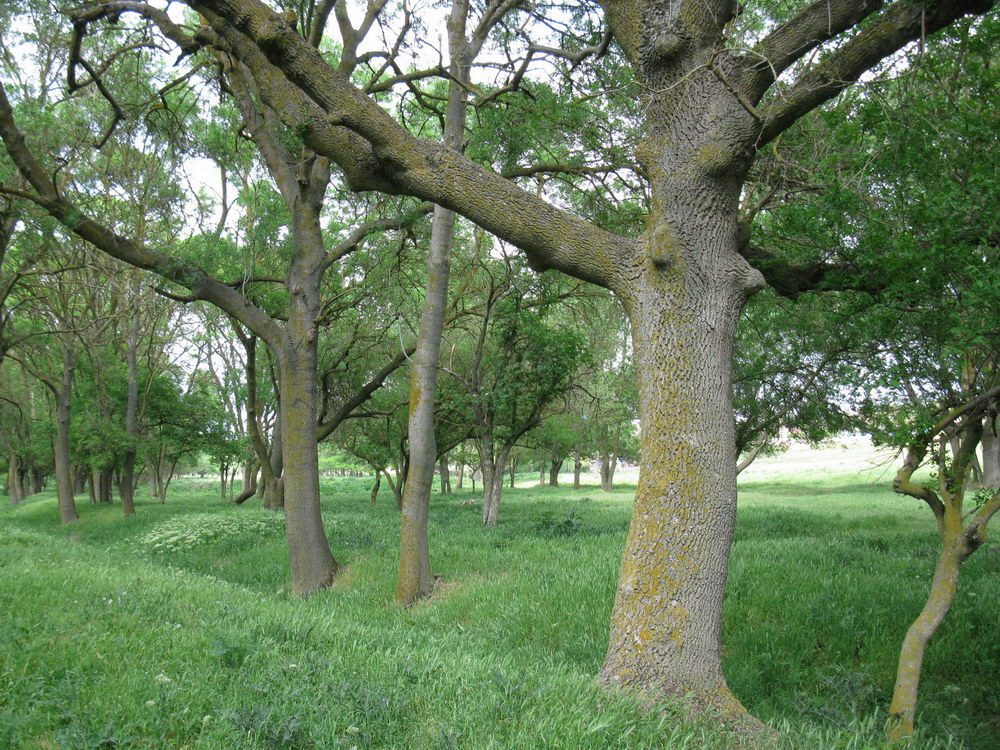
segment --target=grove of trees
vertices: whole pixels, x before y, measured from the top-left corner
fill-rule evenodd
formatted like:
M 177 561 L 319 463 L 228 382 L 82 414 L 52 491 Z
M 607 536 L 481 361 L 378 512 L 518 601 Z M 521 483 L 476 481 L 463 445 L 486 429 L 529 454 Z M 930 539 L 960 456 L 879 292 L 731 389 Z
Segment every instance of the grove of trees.
M 749 731 L 760 729 L 728 688 L 722 669 L 722 606 L 736 515 L 736 476 L 759 455 L 779 451 L 788 432 L 814 442 L 845 430 L 861 430 L 902 455 L 894 489 L 928 504 L 941 537 L 940 560 L 926 607 L 905 638 L 892 710 L 894 738 L 912 734 L 922 652 L 955 597 L 960 563 L 982 545 L 990 518 L 1000 509 L 998 201 L 998 20 L 989 0 L 739 3 L 734 0 L 416 3 L 261 0 L 97 0 L 78 7 L 30 0 L 0 6 L 0 443 L 7 458 L 7 493 L 15 504 L 53 478 L 63 524 L 76 520 L 75 498 L 88 485 L 94 502 L 111 502 L 114 488 L 128 517 L 141 481 L 163 502 L 177 468 L 208 459 L 234 502 L 259 501 L 285 514 L 292 592 L 308 597 L 333 583 L 339 568 L 322 521 L 320 451 L 353 457 L 391 487 L 401 514 L 398 601 L 408 607 L 435 587 L 426 518 L 436 470 L 444 487 L 448 467 L 481 474 L 483 525 L 502 523 L 502 489 L 516 462 L 557 476 L 563 461 L 595 461 L 608 491 L 619 459 L 642 462 L 600 682 L 716 709 Z M 919 484 L 912 475 L 929 461 L 935 483 Z

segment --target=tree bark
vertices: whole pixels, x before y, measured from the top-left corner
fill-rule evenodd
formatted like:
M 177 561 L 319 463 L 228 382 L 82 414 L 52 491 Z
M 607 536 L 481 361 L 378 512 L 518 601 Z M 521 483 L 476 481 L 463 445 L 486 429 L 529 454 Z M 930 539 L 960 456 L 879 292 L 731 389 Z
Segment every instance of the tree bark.
M 377 470 L 374 477 L 374 483 L 371 491 L 370 498 L 370 504 L 376 504 L 380 488 L 381 480 L 381 476 Z
M 459 462 L 457 469 L 457 475 L 455 487 L 455 491 L 461 491 L 463 488 L 463 484 L 465 469 L 465 462 Z
M 983 475 L 982 482 L 984 487 L 995 489 L 1000 489 L 1000 438 L 993 434 L 993 422 L 988 419 L 984 425 L 981 444 L 983 456 L 982 461 Z
M 324 248 L 319 229 L 318 208 L 302 203 L 293 214 L 293 240 L 297 250 L 287 279 L 290 295 L 287 327 L 287 349 L 277 353 L 279 365 L 281 438 L 283 469 L 282 478 L 286 527 L 291 566 L 293 594 L 308 596 L 332 584 L 339 566 L 333 556 L 324 530 L 321 512 L 316 424 L 318 407 L 317 338 L 316 318 L 320 308 L 319 290 L 321 275 L 316 270 L 323 258 Z
M 955 599 L 961 563 L 965 556 L 961 539 L 952 538 L 950 542 L 944 545 L 939 556 L 929 594 L 923 609 L 908 629 L 901 648 L 893 696 L 889 711 L 890 717 L 888 732 L 890 742 L 898 742 L 913 735 L 915 714 L 922 663 L 927 644 L 944 619 Z
M 56 395 L 56 432 L 54 446 L 55 469 L 59 509 L 62 524 L 67 524 L 79 519 L 73 496 L 73 481 L 70 456 L 69 434 L 72 400 L 72 389 L 76 360 L 76 355 L 71 343 L 66 341 L 63 350 L 63 359 L 62 376 Z
M 579 448 L 576 448 L 574 452 L 574 476 L 573 487 L 575 490 L 580 489 L 581 485 L 582 457 Z
M 139 325 L 138 297 L 139 286 L 137 279 L 133 285 L 133 313 L 130 323 L 126 343 L 127 389 L 125 424 L 129 445 L 123 458 L 119 492 L 121 500 L 123 515 L 127 517 L 135 514 L 134 496 L 135 484 L 134 477 L 137 446 L 138 377 L 137 360 Z

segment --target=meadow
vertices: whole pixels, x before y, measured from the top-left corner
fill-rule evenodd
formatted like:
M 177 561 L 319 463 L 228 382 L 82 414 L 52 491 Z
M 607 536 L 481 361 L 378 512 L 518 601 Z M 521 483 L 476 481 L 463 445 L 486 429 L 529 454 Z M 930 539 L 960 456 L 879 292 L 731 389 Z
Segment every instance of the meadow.
M 535 473 L 504 494 L 498 528 L 483 529 L 471 490 L 431 498 L 431 563 L 441 579 L 432 599 L 404 611 L 394 604 L 398 518 L 390 493 L 369 504 L 370 478 L 324 479 L 324 513 L 334 553 L 345 568 L 333 588 L 302 602 L 288 593 L 286 552 L 280 516 L 257 507 L 228 505 L 210 480 L 176 479 L 166 505 L 140 498 L 135 518 L 124 519 L 118 506 L 95 506 L 78 497 L 81 521 L 60 528 L 53 493 L 43 493 L 0 513 L 0 748 L 664 748 L 726 748 L 740 745 L 708 718 L 691 720 L 676 706 L 650 707 L 635 696 L 605 692 L 593 683 L 607 644 L 607 629 L 633 488 L 625 483 L 615 490 L 536 487 Z M 938 548 L 930 513 L 916 501 L 891 494 L 888 473 L 864 463 L 861 448 L 831 448 L 819 453 L 798 451 L 758 462 L 742 477 L 738 528 L 733 550 L 725 620 L 725 664 L 731 688 L 755 715 L 780 730 L 784 748 L 879 748 L 901 635 L 924 602 Z M 958 602 L 929 647 L 922 685 L 916 748 L 1000 748 L 1000 641 L 992 636 L 1000 619 L 1000 544 L 991 541 L 965 563 Z

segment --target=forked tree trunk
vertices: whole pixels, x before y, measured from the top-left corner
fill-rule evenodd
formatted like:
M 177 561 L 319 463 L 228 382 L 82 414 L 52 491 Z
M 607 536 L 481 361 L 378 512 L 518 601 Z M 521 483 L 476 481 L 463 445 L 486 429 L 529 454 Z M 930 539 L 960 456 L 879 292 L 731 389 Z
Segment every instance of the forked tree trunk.
M 617 465 L 617 457 L 602 451 L 601 456 L 600 470 L 601 486 L 603 491 L 608 492 L 613 491 L 613 481 L 614 475 Z
M 54 458 L 59 510 L 62 524 L 70 523 L 79 519 L 73 496 L 73 480 L 70 456 L 69 433 L 71 414 L 73 380 L 75 368 L 76 356 L 71 344 L 64 344 L 62 376 L 56 395 L 56 432 L 54 446 Z
M 494 460 L 492 457 L 491 452 L 487 451 L 483 459 L 483 508 L 482 513 L 483 525 L 488 527 L 497 526 L 500 503 L 504 482 L 504 472 L 511 448 L 510 446 L 502 446 Z

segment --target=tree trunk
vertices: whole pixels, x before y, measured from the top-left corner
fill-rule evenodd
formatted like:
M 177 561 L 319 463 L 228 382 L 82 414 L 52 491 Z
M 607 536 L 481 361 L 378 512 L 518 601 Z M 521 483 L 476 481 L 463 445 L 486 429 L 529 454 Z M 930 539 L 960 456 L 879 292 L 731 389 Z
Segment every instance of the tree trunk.
M 79 519 L 73 496 L 73 480 L 70 457 L 69 434 L 72 400 L 72 387 L 75 368 L 76 356 L 71 344 L 67 342 L 64 346 L 62 376 L 56 395 L 56 433 L 54 445 L 55 470 L 59 509 L 62 524 L 67 524 Z
M 540 465 L 539 474 L 539 486 L 545 486 L 546 482 L 546 466 L 544 462 Z
M 1000 438 L 993 434 L 993 421 L 988 419 L 983 429 L 981 445 L 983 455 L 982 460 L 983 475 L 982 483 L 985 488 L 1000 489 Z
M 497 526 L 500 501 L 502 494 L 504 473 L 509 454 L 512 446 L 502 446 L 494 460 L 493 455 L 493 445 L 492 440 L 484 439 L 481 445 L 481 454 L 483 478 L 483 492 L 482 511 L 483 525 L 488 527 Z
M 246 465 L 244 472 L 245 482 L 240 495 L 233 499 L 234 504 L 241 505 L 255 495 L 258 489 L 258 474 L 260 470 L 260 465 L 256 463 Z
M 137 364 L 138 335 L 139 331 L 139 313 L 138 304 L 139 284 L 137 276 L 133 286 L 133 293 L 136 298 L 133 313 L 128 332 L 126 350 L 127 376 L 127 395 L 125 420 L 126 433 L 130 442 L 123 459 L 119 492 L 121 500 L 123 515 L 127 517 L 135 514 L 134 497 L 135 483 L 134 478 L 137 444 L 138 377 Z
M 434 410 L 437 374 L 447 298 L 450 257 L 454 231 L 454 212 L 435 206 L 427 273 L 427 287 L 416 349 L 412 358 L 410 389 L 408 434 L 409 460 L 401 505 L 399 573 L 396 594 L 396 602 L 407 607 L 432 591 L 434 580 L 430 570 L 427 530 L 429 502 L 437 457 L 434 429 Z
M 618 457 L 614 457 L 610 454 L 602 451 L 601 456 L 600 471 L 601 485 L 602 491 L 609 492 L 613 490 L 613 477 Z
M 370 503 L 375 505 L 379 493 L 381 481 L 381 476 L 377 470 L 374 478 L 375 480 L 371 491 L 370 498 Z
M 755 722 L 728 689 L 722 670 L 721 624 L 723 599 L 736 511 L 735 439 L 731 390 L 731 366 L 737 317 L 748 293 L 760 279 L 736 253 L 735 190 L 725 211 L 680 205 L 687 201 L 720 200 L 711 190 L 700 185 L 684 187 L 682 174 L 666 217 L 656 217 L 665 208 L 655 205 L 643 242 L 647 260 L 634 295 L 622 296 L 630 318 L 638 384 L 643 459 L 612 617 L 609 649 L 599 677 L 604 683 L 638 688 L 655 693 L 692 698 L 695 706 L 708 706 L 746 722 Z M 612 456 L 602 457 L 602 488 L 611 489 Z
M 573 487 L 575 490 L 580 489 L 581 485 L 582 457 L 579 448 L 574 450 L 574 476 Z
M 91 504 L 97 504 L 97 487 L 99 483 L 97 470 L 93 470 L 89 472 L 87 480 L 89 493 L 89 499 Z
M 446 456 L 442 456 L 439 463 L 440 488 L 441 494 L 451 494 L 452 490 L 450 476 L 450 469 L 448 464 L 448 460 Z
M 105 470 L 100 473 L 100 492 L 98 498 L 99 502 L 107 504 L 113 504 L 113 498 L 112 493 L 113 477 L 112 472 Z
M 221 464 L 219 468 L 220 482 L 220 498 L 225 500 L 227 495 L 227 482 L 229 467 L 225 464 Z
M 8 467 L 7 490 L 12 506 L 16 506 L 22 501 L 22 492 L 20 482 L 18 460 L 17 455 L 13 449 L 9 447 L 8 452 Z
M 265 499 L 264 504 L 266 508 L 277 510 L 284 508 L 285 501 L 284 496 L 283 467 L 284 469 L 282 430 L 282 416 L 281 405 L 279 400 L 275 422 L 272 434 L 270 462 L 270 471 L 265 488 Z
M 565 458 L 559 456 L 555 453 L 553 453 L 551 459 L 549 474 L 549 486 L 554 487 L 559 487 L 559 473 Z
M 889 711 L 888 735 L 891 742 L 898 742 L 912 736 L 919 683 L 923 659 L 927 643 L 947 614 L 955 598 L 961 565 L 965 552 L 961 538 L 953 538 L 942 547 L 929 594 L 923 609 L 908 629 L 901 648 L 893 696 Z
M 317 333 L 315 321 L 319 308 L 319 279 L 312 266 L 297 255 L 289 275 L 290 298 L 287 328 L 288 348 L 279 354 L 280 412 L 283 471 L 282 478 L 287 539 L 289 547 L 293 594 L 307 596 L 332 584 L 339 566 L 331 552 L 324 528 L 321 514 L 316 426 L 318 395 L 317 370 Z M 311 221 L 302 208 L 294 218 L 294 232 L 298 234 L 308 228 Z M 295 246 L 304 247 L 300 237 Z
M 461 491 L 463 488 L 463 484 L 465 469 L 465 462 L 459 462 L 457 469 L 457 477 L 455 487 L 455 491 Z

